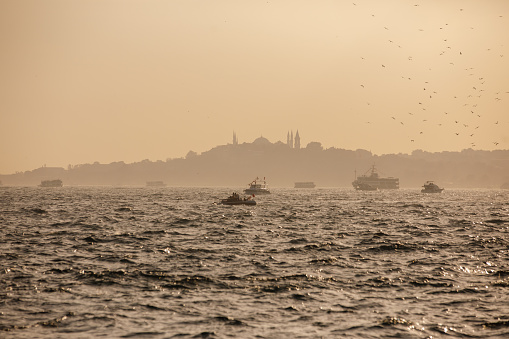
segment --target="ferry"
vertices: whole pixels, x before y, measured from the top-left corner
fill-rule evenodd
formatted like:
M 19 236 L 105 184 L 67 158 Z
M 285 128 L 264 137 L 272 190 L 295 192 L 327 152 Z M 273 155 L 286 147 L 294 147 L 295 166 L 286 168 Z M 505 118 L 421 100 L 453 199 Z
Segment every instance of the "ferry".
M 427 181 L 423 186 L 424 188 L 420 191 L 423 193 L 440 193 L 445 189 L 441 188 L 433 182 L 431 181 Z
M 256 205 L 256 201 L 250 196 L 246 198 L 240 198 L 239 194 L 233 191 L 232 195 L 225 199 L 221 199 L 221 204 L 226 205 Z
M 353 187 L 357 190 L 371 190 L 394 189 L 399 189 L 399 178 L 389 177 L 380 177 L 374 165 L 373 164 L 370 175 L 365 174 L 355 178 L 355 179 L 352 183 Z
M 250 187 L 244 190 L 244 193 L 251 195 L 268 194 L 270 194 L 270 190 L 269 190 L 264 177 L 263 182 L 264 183 L 258 183 L 259 178 L 257 177 L 256 179 L 252 181 L 249 185 Z
M 147 187 L 164 187 L 167 185 L 162 181 L 147 181 L 146 184 Z
M 314 182 L 295 182 L 294 187 L 295 188 L 315 188 L 316 186 Z
M 63 185 L 63 184 L 62 180 L 58 179 L 54 180 L 42 180 L 40 185 L 38 186 L 41 187 L 62 187 Z

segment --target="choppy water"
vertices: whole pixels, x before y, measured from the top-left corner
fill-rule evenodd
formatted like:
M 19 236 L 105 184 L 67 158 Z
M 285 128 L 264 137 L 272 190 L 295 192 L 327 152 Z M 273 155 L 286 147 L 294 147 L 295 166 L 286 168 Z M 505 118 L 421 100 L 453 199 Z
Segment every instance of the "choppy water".
M 441 194 L 424 195 L 417 190 L 361 192 L 345 189 L 273 189 L 273 195 L 257 197 L 258 206 L 224 206 L 213 203 L 227 196 L 231 189 L 165 188 L 82 188 L 65 187 L 53 189 L 29 188 L 0 188 L 0 338 L 74 338 L 93 337 L 192 338 L 313 338 L 322 337 L 371 338 L 390 337 L 405 338 L 448 337 L 493 338 L 509 336 L 509 191 L 449 190 Z

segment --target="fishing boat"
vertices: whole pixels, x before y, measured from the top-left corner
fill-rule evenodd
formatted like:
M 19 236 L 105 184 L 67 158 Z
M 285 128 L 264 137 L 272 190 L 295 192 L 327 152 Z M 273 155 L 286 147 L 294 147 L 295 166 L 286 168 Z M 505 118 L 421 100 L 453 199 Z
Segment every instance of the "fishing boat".
M 374 165 L 373 165 L 371 169 L 371 173 L 369 175 L 365 174 L 355 178 L 355 179 L 352 183 L 353 187 L 357 190 L 367 190 L 369 191 L 387 189 L 399 189 L 399 179 L 392 177 L 380 177 Z
M 225 199 L 221 199 L 221 204 L 226 205 L 256 205 L 256 201 L 250 196 L 249 197 L 241 198 L 238 193 L 234 192 L 233 191 L 232 195 Z
M 244 193 L 251 195 L 268 194 L 270 194 L 270 190 L 269 190 L 264 177 L 263 182 L 264 183 L 258 181 L 260 180 L 258 177 L 250 183 L 248 188 L 244 190 Z
M 63 184 L 62 180 L 58 179 L 54 180 L 42 180 L 40 185 L 38 186 L 41 187 L 62 187 L 63 185 Z
M 423 193 L 440 193 L 445 189 L 441 188 L 433 182 L 431 181 L 427 181 L 423 186 L 424 188 L 420 191 Z
M 294 187 L 295 188 L 315 188 L 316 186 L 314 182 L 295 182 Z

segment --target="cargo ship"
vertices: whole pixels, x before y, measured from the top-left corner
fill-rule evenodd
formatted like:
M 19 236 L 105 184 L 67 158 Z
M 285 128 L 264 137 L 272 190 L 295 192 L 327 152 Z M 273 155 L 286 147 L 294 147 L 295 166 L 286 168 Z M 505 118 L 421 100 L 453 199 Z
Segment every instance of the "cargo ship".
M 314 182 L 295 182 L 294 187 L 295 188 L 315 188 L 316 186 Z
M 391 177 L 380 177 L 374 165 L 370 169 L 371 173 L 369 175 L 365 174 L 355 178 L 355 179 L 352 183 L 353 187 L 357 190 L 372 190 L 395 189 L 399 189 L 399 179 Z

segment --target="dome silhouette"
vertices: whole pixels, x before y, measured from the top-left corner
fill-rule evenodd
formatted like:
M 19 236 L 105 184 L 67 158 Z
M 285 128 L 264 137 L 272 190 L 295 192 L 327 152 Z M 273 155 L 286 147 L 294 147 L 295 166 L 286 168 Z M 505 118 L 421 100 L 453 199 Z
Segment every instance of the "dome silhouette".
M 253 144 L 260 145 L 268 145 L 273 144 L 270 141 L 262 136 L 258 138 L 253 141 Z

